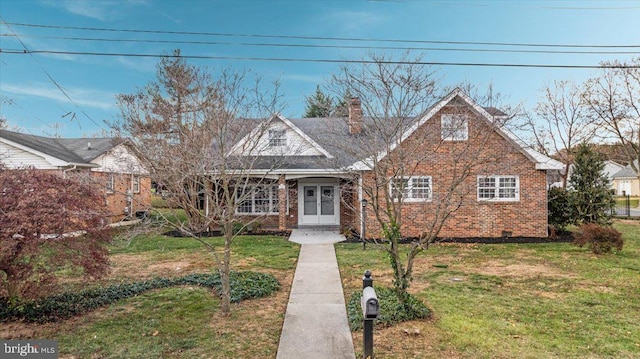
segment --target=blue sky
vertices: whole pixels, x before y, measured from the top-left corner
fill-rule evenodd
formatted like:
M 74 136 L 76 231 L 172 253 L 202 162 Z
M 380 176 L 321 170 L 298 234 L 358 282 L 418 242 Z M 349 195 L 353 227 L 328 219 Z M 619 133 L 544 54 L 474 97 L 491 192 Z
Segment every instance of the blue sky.
M 640 56 L 640 0 L 608 1 L 476 0 L 407 1 L 311 0 L 223 0 L 219 1 L 139 0 L 2 0 L 0 4 L 0 88 L 0 114 L 10 125 L 30 134 L 69 137 L 100 135 L 108 126 L 103 122 L 113 120 L 119 114 L 114 97 L 120 93 L 131 93 L 154 79 L 157 58 L 44 54 L 11 54 L 6 51 L 25 49 L 19 39 L 31 50 L 115 53 L 161 54 L 179 47 L 184 55 L 228 57 L 358 60 L 373 50 L 352 47 L 421 47 L 411 52 L 430 62 L 572 65 L 596 65 L 605 60 L 625 60 Z M 540 88 L 555 80 L 582 81 L 597 74 L 595 69 L 450 66 L 438 66 L 440 87 L 452 86 L 465 80 L 485 89 L 490 84 L 512 104 L 522 103 L 530 110 L 537 101 Z M 250 70 L 267 81 L 279 79 L 287 106 L 282 114 L 289 117 L 301 117 L 304 111 L 305 100 L 340 67 L 338 63 L 204 59 L 188 61 L 214 70 L 231 67 L 239 71 Z M 221 36 L 92 31 L 28 26 L 18 24 L 100 28 L 236 34 L 246 36 Z M 584 48 L 446 44 L 421 43 L 416 41 L 474 42 L 576 45 L 636 45 L 631 48 Z M 586 51 L 624 51 L 636 54 L 589 54 L 465 51 L 451 49 Z M 209 41 L 219 44 L 182 44 L 69 40 L 73 37 L 131 40 Z M 386 40 L 405 40 L 414 42 L 312 40 L 256 37 L 247 35 L 297 36 Z M 241 45 L 241 43 L 339 45 L 333 48 Z M 383 50 L 388 54 L 399 54 L 403 50 Z

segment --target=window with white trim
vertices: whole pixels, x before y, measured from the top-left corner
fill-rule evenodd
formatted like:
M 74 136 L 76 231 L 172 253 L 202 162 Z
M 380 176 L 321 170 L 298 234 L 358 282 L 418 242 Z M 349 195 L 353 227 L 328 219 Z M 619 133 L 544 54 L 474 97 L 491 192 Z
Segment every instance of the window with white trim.
M 431 200 L 432 190 L 432 180 L 431 176 L 410 176 L 412 177 L 392 178 L 389 183 L 390 187 L 390 194 L 394 200 L 401 198 L 406 201 L 427 201 Z
M 236 188 L 236 200 L 238 201 L 237 214 L 277 214 L 279 211 L 278 184 L 274 185 L 249 185 L 242 187 Z
M 519 201 L 519 176 L 478 176 L 477 189 L 477 197 L 478 201 Z
M 286 131 L 284 130 L 275 129 L 271 129 L 268 131 L 269 141 L 269 146 L 272 147 L 283 147 L 287 145 L 286 136 Z
M 115 175 L 112 173 L 108 173 L 107 178 L 106 187 L 106 191 L 109 193 L 113 193 L 115 190 Z
M 441 136 L 442 140 L 447 141 L 466 141 L 468 138 L 468 121 L 467 116 L 463 115 L 447 114 L 441 115 Z
M 140 178 L 137 176 L 133 176 L 132 181 L 133 194 L 134 193 L 140 193 Z

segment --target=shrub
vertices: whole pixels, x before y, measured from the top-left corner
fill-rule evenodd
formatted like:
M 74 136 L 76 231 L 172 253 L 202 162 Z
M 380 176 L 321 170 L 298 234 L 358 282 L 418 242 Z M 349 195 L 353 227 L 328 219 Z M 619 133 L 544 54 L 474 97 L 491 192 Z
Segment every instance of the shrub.
M 397 323 L 407 321 L 426 318 L 431 315 L 431 311 L 420 300 L 409 294 L 409 301 L 405 307 L 399 302 L 392 288 L 380 287 L 375 287 L 376 293 L 380 307 L 380 312 L 377 320 L 376 325 L 381 326 L 390 326 Z M 362 291 L 357 291 L 352 294 L 347 305 L 347 309 L 350 326 L 352 331 L 363 329 L 363 323 L 361 303 Z
M 52 322 L 88 312 L 103 306 L 111 304 L 119 300 L 135 296 L 150 290 L 182 285 L 194 285 L 214 289 L 220 292 L 221 283 L 219 275 L 215 274 L 193 274 L 176 278 L 155 278 L 144 281 L 118 284 L 105 287 L 84 290 L 79 292 L 71 293 L 71 292 L 50 296 L 37 301 L 22 302 L 12 306 L 8 299 L 0 297 L 0 322 L 16 319 L 24 320 L 30 322 Z M 232 272 L 230 277 L 231 285 L 231 302 L 238 302 L 247 299 L 263 297 L 271 294 L 280 289 L 280 285 L 276 278 L 269 274 L 250 272 Z
M 554 187 L 549 190 L 548 195 L 548 221 L 549 225 L 560 231 L 564 231 L 568 225 L 572 223 L 573 218 L 573 214 L 571 210 L 569 195 L 569 192 L 561 188 Z
M 574 243 L 580 247 L 587 245 L 593 253 L 597 254 L 610 253 L 614 247 L 618 251 L 622 250 L 624 242 L 619 231 L 611 227 L 607 227 L 592 223 L 586 223 L 579 227 L 579 232 L 575 238 Z

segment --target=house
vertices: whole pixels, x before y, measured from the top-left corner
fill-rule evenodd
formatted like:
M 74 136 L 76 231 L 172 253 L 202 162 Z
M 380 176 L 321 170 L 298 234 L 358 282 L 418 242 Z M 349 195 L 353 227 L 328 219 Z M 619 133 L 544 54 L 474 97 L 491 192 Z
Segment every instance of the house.
M 62 176 L 73 176 L 81 180 L 89 181 L 104 193 L 105 201 L 112 222 L 134 217 L 149 209 L 151 200 L 151 181 L 148 172 L 131 145 L 112 138 L 78 138 L 68 139 L 43 137 L 4 130 L 0 130 L 0 163 L 10 169 L 32 167 L 40 170 L 58 173 Z
M 629 164 L 613 174 L 612 177 L 612 186 L 614 190 L 616 195 L 621 195 L 640 196 L 640 179 L 638 175 L 634 170 L 630 164 Z M 639 168 L 638 165 L 636 160 L 636 168 Z
M 613 176 L 625 168 L 626 167 L 614 161 L 606 160 L 604 163 L 604 167 L 601 173 L 606 176 L 609 181 L 611 185 L 611 189 L 616 190 L 617 195 L 617 188 L 614 182 L 615 178 Z M 559 174 L 558 174 L 551 183 L 551 187 L 557 187 L 562 188 L 562 179 Z M 566 177 L 568 182 L 570 178 L 574 168 L 574 163 L 569 166 L 569 175 Z M 551 170 L 550 173 L 554 173 Z M 563 173 L 563 170 L 560 171 Z
M 393 141 L 385 141 L 384 133 L 373 131 L 372 119 L 363 117 L 359 99 L 351 99 L 348 119 L 332 118 L 289 119 L 278 114 L 260 123 L 235 146 L 230 156 L 253 156 L 263 159 L 251 171 L 257 176 L 272 179 L 268 185 L 260 184 L 260 191 L 242 202 L 237 211 L 238 216 L 265 216 L 264 225 L 286 229 L 304 226 L 337 226 L 361 231 L 365 222 L 368 237 L 379 236 L 381 230 L 369 209 L 390 199 L 373 195 L 376 189 L 388 193 L 392 204 L 402 200 L 403 236 L 417 236 L 427 230 L 431 219 L 439 215 L 443 203 L 454 205 L 440 231 L 440 237 L 499 237 L 504 236 L 547 237 L 547 172 L 562 169 L 562 164 L 533 150 L 514 135 L 498 125 L 504 114 L 494 108 L 482 108 L 460 89 L 456 89 L 415 118 L 399 119 L 399 123 L 406 126 Z M 257 141 L 264 146 L 248 146 L 250 141 Z M 382 177 L 377 166 L 387 166 Z M 242 151 L 246 148 L 260 148 L 250 153 Z M 381 176 L 386 184 L 376 186 Z M 286 159 L 274 166 L 274 159 Z M 364 199 L 368 203 L 363 212 Z

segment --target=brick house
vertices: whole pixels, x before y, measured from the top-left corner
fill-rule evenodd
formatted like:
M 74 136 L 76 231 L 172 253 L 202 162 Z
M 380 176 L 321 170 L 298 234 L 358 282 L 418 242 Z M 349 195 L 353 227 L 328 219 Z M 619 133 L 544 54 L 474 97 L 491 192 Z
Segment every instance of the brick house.
M 416 118 L 397 120 L 402 129 L 392 140 L 385 139 L 380 129 L 374 130 L 375 122 L 364 116 L 358 99 L 352 99 L 348 118 L 316 118 L 288 119 L 278 114 L 258 124 L 263 130 L 247 134 L 231 151 L 230 155 L 262 157 L 265 163 L 275 163 L 271 159 L 285 159 L 276 166 L 257 166 L 250 171 L 263 179 L 256 193 L 242 203 L 237 212 L 240 217 L 264 216 L 264 225 L 285 229 L 303 226 L 335 226 L 360 232 L 366 222 L 367 237 L 379 237 L 381 229 L 373 216 L 373 206 L 400 206 L 403 236 L 418 236 L 432 226 L 434 218 L 446 214 L 439 237 L 547 237 L 547 172 L 561 170 L 562 164 L 535 151 L 498 124 L 506 115 L 497 109 L 481 107 L 462 91 L 457 88 Z M 248 140 L 264 143 L 259 153 L 242 153 Z M 368 201 L 363 215 L 363 200 Z M 441 210 L 446 204 L 450 210 Z
M 62 176 L 71 176 L 83 181 L 88 181 L 102 191 L 112 222 L 134 217 L 149 209 L 151 205 L 151 181 L 148 172 L 129 144 L 120 142 L 112 138 L 76 138 L 70 139 L 42 137 L 4 130 L 0 130 L 0 163 L 11 169 L 16 168 L 33 167 L 40 170 L 58 173 Z

